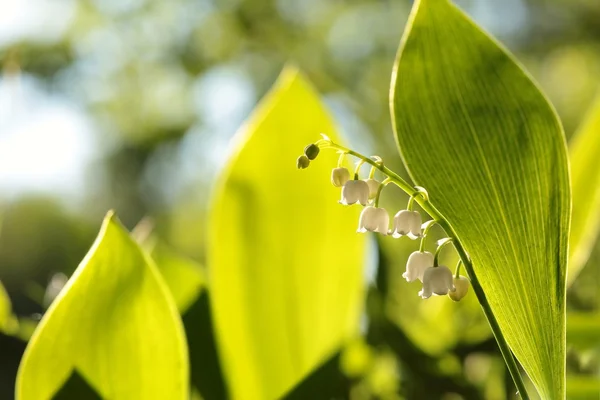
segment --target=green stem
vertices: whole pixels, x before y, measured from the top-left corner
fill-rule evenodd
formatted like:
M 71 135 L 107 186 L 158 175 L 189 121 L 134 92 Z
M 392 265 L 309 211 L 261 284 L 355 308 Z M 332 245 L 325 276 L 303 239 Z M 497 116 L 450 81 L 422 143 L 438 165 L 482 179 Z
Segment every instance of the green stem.
M 455 273 L 455 277 L 457 280 L 460 276 L 460 269 L 462 265 L 462 259 L 459 258 L 459 259 L 456 266 Z
M 415 200 L 422 208 L 426 212 L 435 220 L 446 233 L 448 237 L 453 239 L 454 246 L 468 274 L 475 294 L 482 308 L 497 342 L 506 365 L 513 380 L 520 396 L 524 400 L 530 400 L 516 361 L 501 330 L 483 289 L 479 282 L 470 259 L 467 254 L 452 227 L 434 205 L 430 203 L 428 196 L 417 196 L 421 192 L 414 188 L 396 173 L 388 168 L 366 157 L 361 154 L 334 143 L 330 142 L 328 146 L 322 146 L 336 148 L 356 157 L 378 169 L 390 179 L 395 184 L 412 197 L 416 195 Z
M 439 255 L 443 247 L 449 243 L 450 243 L 454 242 L 452 238 L 446 238 L 441 240 L 434 254 L 434 262 L 433 266 L 438 268 L 439 264 Z
M 368 162 L 363 158 L 361 158 L 359 162 L 358 162 L 354 171 L 354 180 L 358 180 L 359 179 L 359 175 L 360 169 L 365 162 Z M 351 154 L 350 152 L 349 154 Z
M 369 175 L 369 179 L 374 179 L 375 173 L 375 172 L 377 169 L 376 167 L 372 166 Z M 375 161 L 381 165 L 383 164 L 383 162 L 381 158 L 377 156 L 373 156 L 375 157 L 372 157 Z
M 346 153 L 345 152 L 341 152 L 339 157 L 338 160 L 337 167 L 340 168 L 344 165 L 343 164 L 345 157 Z
M 407 206 L 407 208 L 405 208 L 409 211 L 412 211 L 414 201 L 415 197 L 414 196 L 410 196 Z
M 422 233 L 419 249 L 419 252 L 423 252 L 425 247 L 425 240 L 432 226 L 436 224 L 438 222 L 437 221 L 433 219 L 428 221 L 422 226 L 425 226 Z
M 378 188 L 374 202 L 374 205 L 376 209 L 379 205 L 379 199 L 382 191 L 384 187 L 388 184 L 392 182 L 391 179 L 387 178 L 383 181 L 382 181 Z

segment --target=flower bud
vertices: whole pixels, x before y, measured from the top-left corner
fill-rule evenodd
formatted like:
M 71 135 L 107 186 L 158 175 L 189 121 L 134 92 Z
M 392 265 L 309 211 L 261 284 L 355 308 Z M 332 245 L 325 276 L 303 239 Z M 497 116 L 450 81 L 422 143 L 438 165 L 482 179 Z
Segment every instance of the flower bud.
M 464 276 L 460 276 L 459 278 L 454 277 L 453 281 L 456 291 L 447 293 L 452 300 L 457 302 L 461 300 L 467 294 L 470 284 L 468 279 Z
M 316 159 L 320 151 L 319 147 L 314 144 L 310 144 L 304 148 L 304 153 L 309 160 L 313 160 Z
M 374 179 L 367 179 L 366 182 L 368 184 L 369 188 L 369 199 L 372 200 L 375 198 L 379 188 L 380 184 L 381 183 Z
M 303 156 L 298 157 L 297 162 L 297 168 L 300 169 L 305 169 L 309 167 L 310 163 L 310 161 L 306 155 L 301 155 Z
M 343 187 L 350 178 L 350 174 L 348 170 L 347 169 L 342 167 L 343 168 L 335 168 L 332 170 L 331 179 L 333 186 L 338 187 Z

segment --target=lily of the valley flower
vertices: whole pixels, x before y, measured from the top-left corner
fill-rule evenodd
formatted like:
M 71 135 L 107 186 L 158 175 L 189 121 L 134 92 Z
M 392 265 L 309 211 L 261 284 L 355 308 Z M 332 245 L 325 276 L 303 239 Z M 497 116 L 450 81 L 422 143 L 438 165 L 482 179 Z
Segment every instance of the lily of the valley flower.
M 389 215 L 385 209 L 376 207 L 369 206 L 364 208 L 360 215 L 358 231 L 359 233 L 363 233 L 368 231 L 373 232 L 378 232 L 384 235 L 386 235 L 388 231 L 389 221 Z
M 379 187 L 381 183 L 374 179 L 370 178 L 366 180 L 366 182 L 369 187 L 369 199 L 372 200 L 376 197 Z
M 394 238 L 398 238 L 406 235 L 407 236 L 412 239 L 416 239 L 422 236 L 421 225 L 422 221 L 421 216 L 418 211 L 401 210 L 395 215 L 394 220 L 394 228 L 392 234 Z
M 467 278 L 463 276 L 459 276 L 458 278 L 454 277 L 453 281 L 456 291 L 447 293 L 452 300 L 457 302 L 461 300 L 467 294 L 470 284 Z
M 339 167 L 338 168 L 334 168 L 332 171 L 331 178 L 331 183 L 336 187 L 343 187 L 345 184 L 350 178 L 350 174 L 347 168 Z
M 433 267 L 434 263 L 434 258 L 433 254 L 429 252 L 425 252 L 415 251 L 409 256 L 406 267 L 406 271 L 402 275 L 408 282 L 412 282 L 417 279 L 422 282 L 424 273 L 428 268 Z
M 368 201 L 369 191 L 368 185 L 365 181 L 359 180 L 348 180 L 344 185 L 342 189 L 341 199 L 339 203 L 345 205 L 351 205 L 359 202 L 361 205 L 366 206 Z
M 432 294 L 437 295 L 445 295 L 456 290 L 453 280 L 453 274 L 446 266 L 439 266 L 437 267 L 431 267 L 425 270 L 423 277 L 423 287 L 419 294 L 423 299 L 430 298 Z

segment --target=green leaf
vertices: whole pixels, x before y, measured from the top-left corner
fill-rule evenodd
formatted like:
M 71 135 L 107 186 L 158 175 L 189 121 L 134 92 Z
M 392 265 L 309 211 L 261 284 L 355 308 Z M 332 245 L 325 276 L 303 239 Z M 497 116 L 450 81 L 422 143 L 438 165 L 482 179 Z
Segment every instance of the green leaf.
M 330 184 L 331 169 L 335 166 L 338 158 L 335 153 L 323 151 L 307 170 L 296 170 L 295 160 L 307 144 L 319 139 L 318 132 L 325 132 L 336 140 L 333 124 L 315 92 L 296 71 L 286 68 L 274 87 L 237 135 L 235 151 L 220 179 L 220 185 L 215 196 L 210 221 L 208 262 L 213 312 L 221 357 L 233 398 L 268 399 L 281 397 L 314 368 L 322 363 L 337 350 L 345 339 L 357 333 L 362 295 L 362 268 L 365 256 L 365 236 L 355 234 L 360 207 L 344 207 L 338 204 L 340 192 Z
M 571 179 L 573 200 L 572 221 L 570 240 L 569 266 L 567 280 L 570 285 L 585 265 L 591 253 L 600 231 L 600 170 L 598 162 L 600 158 L 600 97 L 590 111 L 570 144 L 569 152 L 571 167 Z
M 560 399 L 565 397 L 565 280 L 569 223 L 570 193 L 565 140 L 561 125 L 552 107 L 530 78 L 504 49 L 447 0 L 423 0 L 416 2 L 403 39 L 393 77 L 391 100 L 398 145 L 406 166 L 415 183 L 429 190 L 430 199 L 449 222 L 471 258 L 478 277 L 507 342 L 544 399 Z
M 180 313 L 183 315 L 198 298 L 205 284 L 204 272 L 198 264 L 193 260 L 178 253 L 173 249 L 156 238 L 152 238 L 145 241 L 143 245 L 150 255 L 156 264 L 164 280 L 167 285 Z
M 35 332 L 26 350 L 18 372 L 16 395 L 17 400 L 42 400 L 52 398 L 73 373 L 78 373 L 103 398 L 132 400 L 153 398 L 184 399 L 189 395 L 187 350 L 182 325 L 174 303 L 154 264 L 143 253 L 114 215 L 108 214 L 96 241 L 63 290 L 51 305 Z

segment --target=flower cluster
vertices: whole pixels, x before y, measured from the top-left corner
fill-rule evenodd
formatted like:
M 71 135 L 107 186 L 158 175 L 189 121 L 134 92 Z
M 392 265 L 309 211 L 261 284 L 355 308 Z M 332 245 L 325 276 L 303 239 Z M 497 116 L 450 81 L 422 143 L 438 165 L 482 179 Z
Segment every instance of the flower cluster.
M 386 209 L 379 207 L 379 198 L 383 188 L 390 183 L 394 183 L 399 186 L 398 182 L 391 178 L 379 157 L 368 158 L 333 143 L 330 139 L 323 135 L 324 139 L 306 147 L 303 155 L 297 159 L 297 168 L 305 170 L 318 155 L 321 148 L 333 148 L 338 150 L 340 156 L 337 167 L 332 170 L 331 179 L 333 186 L 341 188 L 341 198 L 339 203 L 346 206 L 354 205 L 358 203 L 364 207 L 360 215 L 357 232 L 361 233 L 373 232 L 398 238 L 405 236 L 413 240 L 421 239 L 420 249 L 409 256 L 403 276 L 409 283 L 418 280 L 424 285 L 418 295 L 425 300 L 433 295 L 448 295 L 453 301 L 459 301 L 466 295 L 469 285 L 468 278 L 459 275 L 460 261 L 455 276 L 449 268 L 438 264 L 438 256 L 441 249 L 444 245 L 452 242 L 448 238 L 440 240 L 434 254 L 424 250 L 424 240 L 428 230 L 436 221 L 430 220 L 423 224 L 421 214 L 417 211 L 412 210 L 413 203 L 420 195 L 427 200 L 427 192 L 422 188 L 415 188 L 415 192 L 409 193 L 410 197 L 407 207 L 394 215 L 392 229 L 390 229 L 390 217 Z M 348 169 L 342 166 L 344 158 L 348 153 L 360 159 L 352 176 Z M 367 179 L 359 179 L 360 169 L 364 163 L 369 163 L 372 167 Z M 381 182 L 375 179 L 375 170 L 383 172 L 388 177 Z

